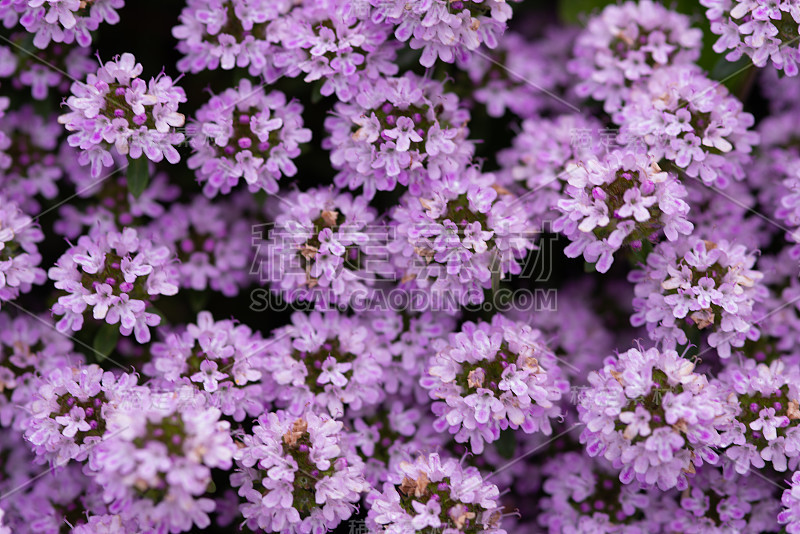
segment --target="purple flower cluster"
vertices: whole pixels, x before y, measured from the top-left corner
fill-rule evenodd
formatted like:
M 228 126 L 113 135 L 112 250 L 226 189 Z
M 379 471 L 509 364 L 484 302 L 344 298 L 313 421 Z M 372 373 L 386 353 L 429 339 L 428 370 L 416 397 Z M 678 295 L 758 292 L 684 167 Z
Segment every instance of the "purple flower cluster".
M 44 234 L 32 219 L 21 211 L 15 202 L 11 202 L 0 196 L 0 303 L 16 299 L 20 294 L 29 292 L 34 284 L 43 284 L 47 278 L 43 269 L 39 267 L 41 260 L 37 244 L 44 239 Z
M 184 116 L 177 112 L 178 104 L 187 101 L 183 89 L 174 85 L 170 77 L 162 74 L 148 82 L 139 77 L 144 70 L 131 53 L 124 53 L 120 57 L 101 66 L 95 74 L 89 74 L 86 82 L 76 82 L 72 84 L 72 95 L 65 101 L 70 111 L 57 119 L 72 133 L 68 138 L 70 146 L 80 148 L 80 164 L 91 164 L 92 176 L 97 177 L 102 173 L 102 168 L 113 166 L 113 158 L 109 149 L 113 146 L 117 154 L 126 155 L 133 159 L 139 159 L 143 154 L 151 161 L 158 162 L 165 158 L 173 164 L 181 160 L 175 146 L 183 142 L 184 135 L 172 129 L 184 125 Z
M 755 171 L 761 176 L 772 175 L 781 185 L 765 190 L 758 197 L 763 205 L 774 213 L 775 217 L 785 228 L 787 241 L 800 244 L 800 199 L 797 195 L 800 191 L 800 152 L 794 144 L 794 122 L 792 114 L 784 114 L 765 118 L 759 126 L 759 132 L 762 138 L 761 146 L 753 165 Z M 800 248 L 796 244 L 792 249 L 792 256 L 797 257 L 800 252 Z
M 187 162 L 190 168 L 194 169 L 206 195 L 212 197 L 219 193 L 228 194 L 242 177 L 251 191 L 263 190 L 269 193 L 275 193 L 279 190 L 277 182 L 282 176 L 293 177 L 298 171 L 292 160 L 300 154 L 299 144 L 311 140 L 311 131 L 303 127 L 302 106 L 296 101 L 287 103 L 286 96 L 277 90 L 266 95 L 262 87 L 254 87 L 248 79 L 242 79 L 237 89 L 230 89 L 212 99 L 198 111 L 195 118 L 197 122 L 190 140 L 194 153 Z
M 635 326 L 645 325 L 651 338 L 673 348 L 687 343 L 687 334 L 709 328 L 708 344 L 716 349 L 721 359 L 730 357 L 732 348 L 741 347 L 747 339 L 757 339 L 759 334 L 754 313 L 754 304 L 764 298 L 764 287 L 759 282 L 763 274 L 753 269 L 756 258 L 742 245 L 721 241 L 717 243 L 694 238 L 673 244 L 666 242 L 658 245 L 647 258 L 647 264 L 640 270 L 630 271 L 629 280 L 635 283 L 634 313 L 630 322 Z
M 388 393 L 406 395 L 415 395 L 421 402 L 428 397 L 428 392 L 420 386 L 419 380 L 426 372 L 431 349 L 435 344 L 444 339 L 455 330 L 455 322 L 452 315 L 427 311 L 416 313 L 387 311 L 368 318 L 368 328 L 378 336 L 381 347 L 389 353 L 391 358 L 384 376 L 384 387 Z
M 544 511 L 539 522 L 554 534 L 564 532 L 680 532 L 698 534 L 732 532 L 753 534 L 779 531 L 776 515 L 775 488 L 767 480 L 743 478 L 735 474 L 731 476 L 715 466 L 702 466 L 692 480 L 692 487 L 684 491 L 672 490 L 665 492 L 637 484 L 621 485 L 608 468 L 576 453 L 565 453 L 555 457 L 543 467 L 547 475 L 543 490 L 549 495 L 543 499 Z
M 25 47 L 27 34 L 20 32 L 11 35 L 11 41 L 14 47 L 0 46 L 0 78 L 8 78 L 14 88 L 20 90 L 29 87 L 32 98 L 39 101 L 48 99 L 52 89 L 57 89 L 60 95 L 68 91 L 71 80 L 84 78 L 88 73 L 96 70 L 96 62 L 89 58 L 89 49 L 71 47 L 60 44 L 51 44 L 43 50 L 29 50 Z M 51 69 L 53 65 L 57 65 L 58 70 Z
M 786 532 L 793 534 L 800 532 L 800 488 L 800 474 L 796 473 L 792 476 L 792 484 L 791 488 L 785 490 L 781 499 L 784 508 L 778 516 L 779 523 L 786 525 Z
M 423 289 L 431 294 L 431 303 L 442 309 L 483 302 L 485 289 L 491 287 L 493 274 L 503 278 L 509 274 L 519 274 L 522 269 L 519 261 L 536 246 L 534 240 L 537 230 L 526 216 L 523 202 L 497 183 L 494 174 L 486 174 L 474 167 L 469 167 L 446 188 L 434 190 L 420 197 L 407 192 L 392 212 L 387 246 L 401 282 L 412 289 Z
M 52 42 L 69 44 L 75 42 L 82 47 L 89 47 L 92 42 L 91 32 L 97 29 L 101 23 L 116 24 L 121 20 L 116 10 L 125 6 L 124 0 L 8 0 L 3 3 L 3 23 L 7 28 L 19 23 L 30 33 L 35 34 L 33 42 L 37 48 L 44 49 Z
M 274 51 L 267 39 L 265 27 L 267 23 L 288 12 L 293 7 L 290 1 L 259 0 L 250 2 L 243 0 L 189 0 L 180 15 L 180 24 L 172 29 L 172 34 L 178 41 L 178 50 L 185 55 L 177 64 L 178 69 L 184 72 L 198 72 L 205 69 L 214 70 L 219 68 L 230 70 L 236 67 L 248 67 L 249 74 L 256 76 L 274 69 L 271 57 Z
M 775 68 L 782 71 L 788 76 L 795 76 L 799 73 L 797 63 L 800 58 L 800 47 L 797 43 L 796 37 L 800 28 L 800 8 L 795 1 L 782 1 L 768 2 L 753 0 L 701 0 L 701 4 L 707 8 L 706 15 L 711 23 L 710 30 L 719 37 L 712 48 L 719 53 L 730 50 L 725 59 L 733 61 L 747 55 L 757 67 L 764 67 L 769 60 Z
M 432 411 L 437 417 L 433 427 L 438 431 L 448 430 L 459 443 L 469 442 L 473 453 L 483 453 L 485 442 L 491 443 L 499 438 L 500 432 L 509 428 L 530 433 L 539 431 L 549 435 L 552 431 L 550 420 L 561 416 L 559 401 L 569 385 L 562 378 L 555 358 L 544 344 L 542 333 L 526 325 L 510 321 L 498 315 L 491 323 L 465 323 L 460 332 L 450 335 L 448 342 L 441 340 L 435 345 L 437 353 L 430 361 L 426 376 L 420 381 L 434 400 Z
M 720 187 L 726 187 L 731 180 L 744 179 L 744 165 L 749 163 L 752 146 L 758 143 L 758 135 L 749 129 L 755 122 L 751 114 L 743 111 L 741 102 L 729 94 L 724 86 L 710 79 L 694 63 L 659 69 L 645 81 L 634 86 L 621 110 L 614 115 L 614 119 L 621 127 L 620 135 L 626 143 L 643 144 L 656 160 L 664 159 L 689 176 Z
M 212 468 L 231 469 L 233 456 L 237 449 L 231 437 L 229 422 L 220 420 L 220 411 L 201 402 L 193 392 L 181 395 L 185 390 L 164 393 L 148 391 L 131 398 L 138 402 L 129 401 L 110 413 L 105 422 L 106 429 L 105 440 L 92 450 L 87 467 L 103 490 L 103 499 L 120 518 L 136 524 L 139 531 L 163 530 L 169 532 L 182 532 L 191 529 L 193 525 L 203 528 L 210 524 L 208 513 L 214 510 L 214 501 L 202 496 L 212 480 Z
M 3 394 L 0 398 L 0 425 L 22 431 L 26 425 L 29 414 L 19 410 L 19 406 L 26 406 L 37 393 L 40 383 L 35 376 L 47 376 L 53 371 L 79 365 L 83 360 L 82 356 L 74 352 L 72 342 L 58 333 L 47 318 L 36 316 L 21 316 L 13 318 L 4 311 L 0 315 L 0 390 Z
M 365 0 L 355 0 L 342 2 L 301 2 L 285 16 L 277 20 L 267 28 L 268 41 L 275 44 L 275 66 L 288 76 L 302 75 L 304 83 L 318 82 L 320 94 L 324 96 L 335 94 L 338 99 L 344 102 L 351 100 L 360 92 L 357 88 L 363 84 L 373 84 L 388 76 L 393 76 L 399 70 L 395 62 L 398 43 L 388 41 L 391 31 L 390 26 L 381 23 L 376 15 L 370 16 Z
M 776 489 L 769 480 L 726 473 L 724 466 L 722 470 L 704 465 L 693 479 L 693 487 L 687 492 L 683 492 L 664 504 L 664 509 L 659 515 L 665 519 L 666 528 L 676 531 L 696 534 L 728 530 L 751 534 L 781 531 L 776 519 L 779 506 L 777 502 Z
M 675 487 L 682 489 L 688 488 L 687 476 L 705 463 L 716 464 L 720 458 L 713 448 L 721 444 L 720 431 L 725 423 L 724 398 L 721 390 L 710 386 L 706 375 L 695 373 L 693 363 L 682 358 L 674 350 L 644 349 L 633 348 L 608 361 L 601 370 L 590 374 L 589 381 L 591 386 L 579 400 L 580 419 L 585 425 L 580 437 L 590 456 L 604 456 L 619 473 L 619 479 L 624 485 L 636 481 L 665 490 Z
M 604 102 L 604 108 L 609 113 L 617 111 L 627 99 L 630 88 L 634 83 L 644 81 L 660 69 L 672 65 L 691 64 L 699 57 L 702 33 L 699 29 L 691 28 L 689 17 L 670 10 L 651 0 L 641 0 L 637 2 L 626 2 L 619 5 L 609 5 L 597 16 L 592 18 L 575 43 L 574 58 L 568 65 L 569 70 L 581 79 L 576 88 L 576 94 Z
M 646 490 L 639 483 L 627 484 L 620 483 L 610 467 L 593 459 L 574 452 L 567 452 L 553 457 L 542 467 L 546 477 L 543 487 L 546 496 L 540 501 L 543 511 L 538 522 L 554 534 L 568 531 L 579 532 L 608 532 L 618 525 L 624 524 L 629 528 L 649 532 L 657 531 L 661 525 L 648 512 L 656 492 Z
M 768 461 L 777 472 L 787 471 L 787 461 L 794 469 L 800 455 L 800 429 L 796 423 L 800 417 L 798 384 L 800 369 L 795 365 L 787 365 L 778 359 L 769 365 L 748 359 L 743 366 L 731 365 L 720 377 L 721 384 L 733 394 L 729 397 L 730 407 L 735 418 L 722 434 L 727 456 L 735 463 L 735 470 L 741 474 L 747 474 L 751 467 L 762 468 Z
M 694 226 L 686 219 L 690 207 L 684 200 L 688 193 L 673 173 L 663 172 L 653 160 L 644 155 L 627 152 L 609 154 L 604 160 L 591 159 L 577 164 L 569 164 L 566 169 L 566 198 L 558 200 L 556 208 L 562 215 L 553 223 L 553 230 L 561 232 L 573 242 L 564 250 L 567 257 L 578 257 L 581 253 L 588 262 L 596 263 L 597 270 L 602 273 L 607 272 L 613 261 L 613 254 L 625 245 L 639 250 L 645 240 L 656 240 L 661 229 L 669 241 L 676 241 L 680 235 L 691 235 Z
M 479 532 L 485 534 L 505 534 L 505 530 L 499 527 L 501 512 L 496 500 L 499 494 L 498 487 L 485 480 L 479 471 L 473 467 L 464 468 L 454 459 L 442 459 L 438 453 L 421 455 L 413 462 L 401 463 L 389 482 L 385 483 L 381 492 L 375 491 L 369 497 L 371 503 L 367 521 L 370 527 L 394 534 L 421 532 L 428 532 L 432 529 L 442 529 L 446 532 Z
M 251 227 L 246 219 L 232 216 L 237 206 L 236 200 L 226 200 L 215 205 L 200 195 L 188 204 L 174 204 L 149 225 L 147 232 L 153 242 L 169 247 L 172 255 L 177 256 L 178 283 L 179 287 L 200 291 L 210 288 L 227 296 L 234 296 L 251 282 L 248 273 Z
M 403 402 L 411 397 L 393 397 L 388 398 L 382 403 L 357 412 L 353 417 L 345 419 L 345 425 L 352 429 L 346 437 L 348 443 L 364 461 L 364 476 L 372 488 L 379 488 L 396 472 L 402 462 L 411 462 L 418 456 L 420 451 L 434 450 L 442 445 L 442 437 L 432 426 L 433 416 L 418 408 L 406 408 Z
M 69 249 L 48 272 L 48 276 L 62 293 L 53 307 L 53 313 L 61 317 L 56 326 L 60 332 L 79 331 L 84 325 L 84 316 L 91 308 L 93 318 L 114 325 L 119 324 L 119 331 L 126 336 L 134 333 L 138 342 L 147 343 L 151 336 L 149 328 L 158 325 L 161 321 L 159 315 L 148 310 L 154 297 L 161 295 L 175 295 L 178 291 L 178 274 L 172 260 L 170 251 L 167 247 L 154 245 L 151 241 L 140 237 L 134 228 L 126 228 L 119 232 L 104 233 L 98 230 L 80 237 L 77 244 Z
M 432 67 L 437 60 L 450 63 L 476 49 L 483 44 L 490 48 L 496 48 L 499 36 L 505 31 L 506 23 L 512 16 L 511 6 L 504 0 L 465 0 L 461 1 L 433 0 L 411 4 L 406 3 L 401 0 L 368 0 L 375 8 L 373 18 L 395 25 L 394 35 L 400 42 L 408 41 L 411 49 L 422 49 L 420 63 L 426 67 Z
M 548 111 L 563 112 L 565 107 L 571 106 L 569 101 L 576 100 L 571 93 L 570 84 L 574 77 L 561 66 L 568 61 L 575 36 L 574 28 L 546 28 L 546 39 L 529 41 L 521 34 L 510 31 L 505 33 L 494 49 L 486 55 L 482 53 L 469 54 L 467 58 L 456 56 L 457 65 L 466 72 L 464 84 L 470 82 L 476 87 L 471 96 L 473 100 L 485 106 L 486 112 L 491 117 L 503 117 L 507 110 L 522 118 L 542 120 L 540 115 Z M 560 94 L 566 92 L 557 100 L 545 95 Z
M 271 412 L 259 418 L 251 433 L 242 438 L 243 446 L 235 454 L 238 471 L 231 475 L 232 483 L 247 502 L 242 508 L 245 524 L 250 528 L 290 534 L 328 531 L 352 515 L 355 504 L 369 488 L 363 476 L 363 465 L 358 456 L 339 445 L 342 440 L 342 423 L 324 415 L 320 416 L 310 413 L 296 418 L 283 412 Z
M 275 403 L 291 414 L 300 415 L 310 409 L 341 418 L 345 409 L 354 410 L 379 402 L 382 398 L 383 367 L 391 357 L 388 351 L 372 337 L 361 319 L 347 317 L 335 312 L 305 314 L 296 311 L 291 318 L 291 324 L 274 330 L 273 335 L 269 340 L 264 365 L 277 385 Z
M 331 149 L 331 163 L 339 172 L 334 181 L 337 186 L 353 189 L 362 186 L 366 196 L 370 198 L 378 191 L 391 191 L 399 184 L 409 187 L 413 194 L 419 195 L 431 181 L 454 179 L 470 161 L 474 150 L 473 145 L 466 141 L 469 112 L 459 105 L 455 94 L 444 92 L 442 83 L 408 73 L 402 77 L 384 78 L 373 84 L 366 84 L 354 102 L 336 103 L 334 115 L 325 120 L 325 127 L 331 135 L 324 142 L 325 147 Z
M 334 94 L 344 102 L 355 96 L 354 87 L 361 81 L 374 82 L 386 75 L 394 75 L 398 70 L 394 63 L 396 44 L 388 41 L 390 26 L 374 21 L 364 0 L 349 2 L 300 2 L 260 0 L 190 0 L 180 15 L 181 24 L 173 28 L 173 35 L 179 40 L 178 49 L 185 55 L 177 64 L 179 70 L 186 72 L 221 69 L 247 68 L 251 76 L 262 76 L 270 82 L 284 76 L 295 77 L 303 74 L 305 83 L 323 81 L 319 90 L 325 97 Z
M 54 225 L 54 231 L 73 241 L 91 228 L 97 228 L 104 232 L 117 231 L 127 226 L 143 225 L 163 215 L 166 211 L 165 204 L 176 200 L 180 195 L 180 188 L 174 184 L 170 184 L 167 174 L 163 172 L 156 172 L 153 164 L 149 162 L 147 168 L 148 173 L 153 173 L 145 189 L 137 197 L 128 189 L 128 176 L 131 170 L 126 164 L 123 156 L 118 155 L 113 159 L 120 167 L 114 174 L 100 179 L 93 178 L 76 160 L 73 148 L 64 143 L 61 148 L 61 161 L 65 162 L 66 177 L 74 187 L 76 200 L 58 207 L 60 218 Z
M 60 463 L 70 459 L 85 460 L 88 456 L 103 439 L 111 412 L 120 404 L 130 400 L 131 393 L 136 387 L 136 377 L 129 375 L 114 376 L 111 372 L 104 372 L 98 365 L 58 366 L 46 375 L 38 378 L 38 387 L 30 402 L 31 415 L 25 423 L 25 436 L 39 459 Z
M 77 517 L 88 503 L 97 503 L 95 508 L 99 514 L 104 507 L 100 498 L 100 489 L 91 478 L 82 472 L 80 464 L 72 463 L 48 476 L 43 476 L 38 479 L 33 478 L 41 472 L 42 466 L 30 466 L 30 458 L 14 449 L 7 440 L 4 453 L 9 454 L 8 460 L 15 464 L 6 468 L 9 478 L 4 480 L 4 491 L 9 492 L 16 489 L 17 493 L 12 493 L 4 499 L 3 506 L 5 510 L 4 520 L 11 532 L 39 532 L 49 534 L 57 534 L 62 531 L 65 517 L 74 515 L 77 519 L 73 519 L 76 528 L 73 532 L 86 532 L 86 530 L 76 530 L 82 527 L 83 517 Z M 23 490 L 19 490 L 19 484 L 27 482 Z
M 7 200 L 15 202 L 24 209 L 36 212 L 40 211 L 40 203 L 34 198 L 40 196 L 48 200 L 52 199 L 58 195 L 57 181 L 63 176 L 62 159 L 56 151 L 58 144 L 57 140 L 61 132 L 60 126 L 52 121 L 46 121 L 34 112 L 33 107 L 27 106 L 17 111 L 11 112 L 4 116 L 0 129 L 0 182 Z
M 354 196 L 326 188 L 318 188 L 303 192 L 293 192 L 276 205 L 275 223 L 269 230 L 266 242 L 259 245 L 259 249 L 264 249 L 260 275 L 262 280 L 273 282 L 273 290 L 282 292 L 288 300 L 346 303 L 357 297 L 364 298 L 378 278 L 377 274 L 388 269 L 381 269 L 378 263 L 386 263 L 386 259 L 375 253 L 386 240 L 384 229 L 374 223 L 376 214 L 363 196 Z
M 266 343 L 259 334 L 244 325 L 237 325 L 232 320 L 215 321 L 208 311 L 199 313 L 196 324 L 188 324 L 185 330 L 167 333 L 162 341 L 152 343 L 152 359 L 144 367 L 143 372 L 154 379 L 152 383 L 167 391 L 188 385 L 190 391 L 195 387 L 202 392 L 208 403 L 236 421 L 242 421 L 246 415 L 256 416 L 264 411 L 266 405 L 265 401 L 272 394 L 265 368 Z
M 525 206 L 530 218 L 539 225 L 545 221 L 553 221 L 559 216 L 555 208 L 564 188 L 564 181 L 570 178 L 570 173 L 567 169 L 568 164 L 587 160 L 600 152 L 592 138 L 601 130 L 600 124 L 593 119 L 576 114 L 563 114 L 554 119 L 527 119 L 522 122 L 520 131 L 514 138 L 512 146 L 499 152 L 496 156 L 502 169 L 497 174 L 498 182 L 505 187 L 514 190 L 521 187 L 523 191 L 536 191 L 535 195 L 526 195 Z M 580 137 L 588 134 L 588 144 Z

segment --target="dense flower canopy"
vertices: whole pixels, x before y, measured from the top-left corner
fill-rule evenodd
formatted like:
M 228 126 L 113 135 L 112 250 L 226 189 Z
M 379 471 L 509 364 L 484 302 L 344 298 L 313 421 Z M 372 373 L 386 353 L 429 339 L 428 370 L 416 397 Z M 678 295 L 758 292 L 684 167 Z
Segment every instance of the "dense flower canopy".
M 557 0 L 0 0 L 0 534 L 153 534 L 253 532 L 296 534 L 725 534 L 800 533 L 800 0 Z

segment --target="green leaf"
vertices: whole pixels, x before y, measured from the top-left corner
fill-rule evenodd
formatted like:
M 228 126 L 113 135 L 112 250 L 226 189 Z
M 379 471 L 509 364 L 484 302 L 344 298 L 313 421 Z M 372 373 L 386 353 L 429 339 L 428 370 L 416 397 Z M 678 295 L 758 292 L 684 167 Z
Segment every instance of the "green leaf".
M 153 313 L 159 316 L 161 320 L 161 324 L 165 324 L 168 322 L 166 316 L 163 311 L 162 311 L 154 306 L 151 305 L 147 307 L 146 311 L 149 313 Z
M 47 99 L 43 100 L 34 100 L 33 105 L 35 111 L 37 115 L 44 117 L 49 117 L 53 112 L 53 107 L 51 99 Z
M 312 93 L 310 98 L 312 104 L 316 104 L 320 102 L 324 98 L 321 92 L 324 83 L 323 79 L 311 85 L 311 89 Z
M 632 247 L 630 247 L 628 254 L 628 259 L 632 266 L 636 267 L 640 265 L 646 265 L 647 261 L 647 258 L 653 249 L 652 243 L 648 240 L 643 240 L 641 248 L 637 250 Z
M 101 360 L 108 356 L 116 347 L 120 333 L 118 325 L 112 325 L 104 322 L 95 335 L 93 342 L 93 349 L 98 360 Z
M 494 444 L 499 455 L 505 459 L 513 459 L 516 448 L 516 439 L 514 431 L 511 428 L 501 431 L 499 438 Z
M 148 159 L 143 156 L 137 159 L 128 158 L 127 177 L 128 190 L 132 194 L 134 198 L 138 198 L 146 188 L 149 182 L 149 174 Z
M 734 62 L 730 62 L 722 57 L 720 57 L 709 74 L 712 79 L 717 80 L 723 84 L 735 95 L 739 95 L 742 90 L 752 81 L 751 77 L 758 73 L 758 69 L 753 66 L 749 58 L 743 57 Z
M 496 293 L 499 288 L 501 280 L 500 262 L 499 255 L 495 249 L 492 252 L 490 268 L 491 276 L 491 287 L 492 293 Z
M 187 293 L 190 306 L 193 312 L 198 313 L 203 310 L 206 309 L 209 295 L 208 292 L 192 291 Z
M 730 62 L 723 57 L 719 57 L 717 61 L 712 68 L 709 75 L 712 79 L 721 80 L 729 79 L 734 76 L 736 76 L 751 67 L 749 58 L 743 57 L 734 62 Z
M 617 2 L 614 0 L 560 0 L 558 7 L 558 14 L 562 22 L 570 24 L 580 23 L 595 11 L 598 11 L 607 5 Z

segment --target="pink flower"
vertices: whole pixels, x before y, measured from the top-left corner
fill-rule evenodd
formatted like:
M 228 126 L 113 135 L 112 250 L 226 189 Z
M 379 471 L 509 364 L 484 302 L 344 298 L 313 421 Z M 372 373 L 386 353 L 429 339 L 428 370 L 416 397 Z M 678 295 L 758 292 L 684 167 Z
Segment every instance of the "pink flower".
M 216 362 L 206 359 L 200 365 L 200 371 L 191 376 L 191 380 L 194 382 L 201 382 L 205 391 L 212 392 L 216 391 L 218 388 L 218 381 L 226 378 L 228 376 L 218 371 L 218 366 Z
M 89 423 L 85 421 L 85 411 L 80 406 L 73 406 L 67 415 L 55 417 L 55 421 L 64 427 L 62 430 L 62 434 L 68 438 L 72 438 L 79 432 L 85 432 L 91 429 Z

